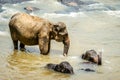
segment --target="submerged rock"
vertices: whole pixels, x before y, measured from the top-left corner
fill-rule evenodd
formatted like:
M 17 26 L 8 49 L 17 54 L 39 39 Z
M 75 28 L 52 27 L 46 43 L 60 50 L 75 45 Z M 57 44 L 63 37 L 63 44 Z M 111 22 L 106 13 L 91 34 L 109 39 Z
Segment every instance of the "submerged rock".
M 95 72 L 95 70 L 89 68 L 83 69 L 83 68 L 79 70 L 83 70 L 87 72 Z
M 76 0 L 56 0 L 59 2 L 67 6 L 71 6 L 75 7 L 76 6 L 87 5 L 97 3 L 97 2 L 92 1 L 88 1 Z
M 72 12 L 70 11 L 75 12 L 77 12 L 83 10 L 87 10 L 85 9 L 88 5 L 93 4 L 98 2 L 91 1 L 87 1 L 79 0 L 56 0 L 59 2 L 64 5 L 68 6 L 69 8 L 70 9 L 66 11 Z
M 114 9 L 112 7 L 104 5 L 104 4 L 96 1 L 92 1 L 86 0 L 88 1 L 82 0 L 56 0 L 59 2 L 64 5 L 68 6 L 69 11 L 68 9 L 67 11 L 75 12 L 82 11 L 96 11 L 105 10 L 109 10 Z
M 30 12 L 41 10 L 39 8 L 30 6 L 26 6 L 28 7 L 24 7 L 24 11 L 25 9 L 27 13 L 31 13 Z

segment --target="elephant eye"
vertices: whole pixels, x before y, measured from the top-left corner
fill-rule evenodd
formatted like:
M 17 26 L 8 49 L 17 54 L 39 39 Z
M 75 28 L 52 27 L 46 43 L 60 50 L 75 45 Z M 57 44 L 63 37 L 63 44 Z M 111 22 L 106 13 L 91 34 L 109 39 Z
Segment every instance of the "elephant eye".
M 60 29 L 59 32 L 63 32 L 64 30 L 65 29 Z
M 57 27 L 56 29 L 55 27 L 55 31 L 58 31 Z
M 69 73 L 71 72 L 67 69 L 65 69 L 66 74 L 67 73 Z
M 91 56 L 88 60 L 92 62 L 94 62 L 94 60 Z

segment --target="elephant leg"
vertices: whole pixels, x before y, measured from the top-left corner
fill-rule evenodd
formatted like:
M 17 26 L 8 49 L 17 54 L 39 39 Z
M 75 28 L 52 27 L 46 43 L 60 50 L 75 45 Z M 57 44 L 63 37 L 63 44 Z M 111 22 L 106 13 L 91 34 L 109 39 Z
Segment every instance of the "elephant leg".
M 13 27 L 12 29 L 12 26 L 10 26 L 10 30 L 11 36 L 13 42 L 14 50 L 18 50 L 18 41 L 17 36 L 15 32 L 16 31 Z
M 18 50 L 18 40 L 13 40 L 14 50 Z
M 50 44 L 51 46 L 51 41 L 49 39 L 48 44 L 48 54 L 50 51 L 50 46 L 51 48 Z
M 49 53 L 50 49 L 50 41 L 49 37 L 45 36 L 46 37 L 41 37 L 39 40 L 39 46 L 41 53 L 41 54 L 46 55 Z
M 21 51 L 25 51 L 25 45 L 24 44 L 20 42 L 20 49 Z

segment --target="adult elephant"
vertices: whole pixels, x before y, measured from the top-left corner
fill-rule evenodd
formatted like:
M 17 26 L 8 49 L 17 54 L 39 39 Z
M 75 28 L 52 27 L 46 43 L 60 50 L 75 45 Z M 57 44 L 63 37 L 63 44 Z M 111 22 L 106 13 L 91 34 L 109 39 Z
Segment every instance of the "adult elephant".
M 66 27 L 66 26 L 63 22 L 59 22 L 55 24 L 54 24 L 47 20 L 39 17 L 30 15 L 25 13 L 18 13 L 14 14 L 11 18 L 11 19 L 9 23 L 10 33 L 11 31 L 11 37 L 13 41 L 14 46 L 14 50 L 18 50 L 18 41 L 20 41 L 20 50 L 25 50 L 25 45 L 39 45 L 39 48 L 41 52 L 41 54 L 46 55 L 49 53 L 50 49 L 50 43 L 52 39 L 57 41 L 59 42 L 63 42 L 64 46 L 64 48 L 63 55 L 65 56 L 67 55 L 70 43 L 69 37 L 68 34 Z

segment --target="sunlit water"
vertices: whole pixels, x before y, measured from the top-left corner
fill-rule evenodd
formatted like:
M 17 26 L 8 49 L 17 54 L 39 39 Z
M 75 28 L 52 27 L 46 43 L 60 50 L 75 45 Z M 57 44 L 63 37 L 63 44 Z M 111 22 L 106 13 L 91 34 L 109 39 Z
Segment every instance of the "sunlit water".
M 120 80 L 120 1 L 118 0 L 93 0 L 95 1 L 100 3 L 91 4 L 87 5 L 82 5 L 81 10 L 76 12 L 69 11 L 73 9 L 67 6 L 63 5 L 55 0 L 31 0 L 33 1 L 29 1 L 15 4 L 4 4 L 1 9 L 5 10 L 4 11 L 0 13 L 0 80 L 89 80 Z M 8 24 L 10 18 L 14 13 L 19 12 L 25 12 L 24 7 L 28 6 L 32 6 L 37 7 L 41 10 L 30 13 L 31 15 L 35 15 L 48 19 L 53 22 L 57 22 L 60 21 L 64 22 L 67 26 L 68 31 L 70 38 L 71 43 L 68 55 L 67 57 L 63 57 L 62 53 L 63 51 L 63 44 L 55 41 L 52 41 L 50 54 L 46 56 L 41 55 L 38 46 L 26 46 L 27 52 L 13 52 L 13 46 L 9 31 Z M 85 52 L 85 51 L 90 49 L 95 49 L 97 52 L 102 51 L 102 59 L 103 65 L 99 66 L 91 64 L 83 64 L 84 60 L 81 59 L 81 54 Z M 73 66 L 75 74 L 72 75 L 59 73 L 45 68 L 43 67 L 48 63 L 59 63 L 62 61 L 67 61 Z M 82 68 L 91 68 L 97 71 L 94 72 L 87 72 L 80 70 Z M 83 0 L 87 2 L 88 0 Z

